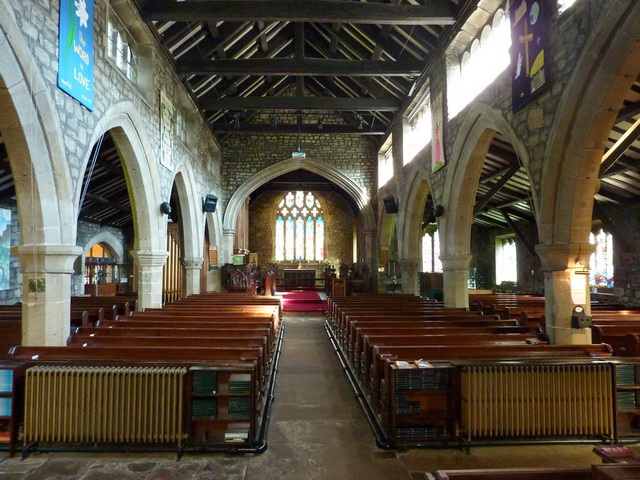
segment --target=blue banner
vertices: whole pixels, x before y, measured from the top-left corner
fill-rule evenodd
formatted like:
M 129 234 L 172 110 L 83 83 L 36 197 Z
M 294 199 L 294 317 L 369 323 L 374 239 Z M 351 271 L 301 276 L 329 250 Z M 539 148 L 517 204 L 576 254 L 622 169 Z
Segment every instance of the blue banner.
M 512 102 L 513 112 L 517 111 L 540 94 L 546 85 L 544 52 L 545 42 L 544 20 L 546 15 L 542 0 L 516 0 L 511 3 L 510 12 L 510 17 L 512 41 L 511 55 L 512 81 Z
M 94 107 L 94 0 L 60 0 L 59 34 L 58 87 L 77 100 L 91 111 Z

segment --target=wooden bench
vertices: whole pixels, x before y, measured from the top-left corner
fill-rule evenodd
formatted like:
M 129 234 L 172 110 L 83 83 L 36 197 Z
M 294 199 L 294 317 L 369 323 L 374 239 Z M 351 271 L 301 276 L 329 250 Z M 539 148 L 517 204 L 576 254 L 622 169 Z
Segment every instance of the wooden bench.
M 438 480 L 592 480 L 592 473 L 591 468 L 508 468 L 504 469 L 471 469 L 449 470 L 439 470 L 435 472 L 435 479 Z
M 455 359 L 523 359 L 552 359 L 585 357 L 589 358 L 598 357 L 610 357 L 612 353 L 611 347 L 605 344 L 595 345 L 591 344 L 579 345 L 551 345 L 547 344 L 531 345 L 508 345 L 484 344 L 486 345 L 404 346 L 373 346 L 371 365 L 363 365 L 362 368 L 369 372 L 369 389 L 371 393 L 373 407 L 379 410 L 380 390 L 381 381 L 385 371 L 385 362 L 390 361 L 414 361 L 420 359 L 428 361 L 441 361 Z

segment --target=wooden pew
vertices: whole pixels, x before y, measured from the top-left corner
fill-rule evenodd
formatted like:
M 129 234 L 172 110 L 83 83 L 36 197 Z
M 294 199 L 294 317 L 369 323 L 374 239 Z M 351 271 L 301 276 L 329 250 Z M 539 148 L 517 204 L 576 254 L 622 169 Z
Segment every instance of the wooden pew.
M 450 470 L 439 470 L 435 472 L 435 479 L 438 480 L 593 480 L 591 468 L 508 468 L 506 469 L 472 469 Z
M 605 344 L 595 345 L 591 344 L 579 345 L 551 345 L 547 344 L 531 345 L 487 345 L 404 346 L 374 346 L 371 365 L 365 365 L 361 366 L 369 372 L 369 388 L 371 392 L 373 408 L 379 411 L 380 407 L 380 386 L 385 370 L 385 362 L 390 361 L 414 361 L 418 359 L 430 361 L 438 361 L 458 359 L 539 359 L 589 357 L 610 357 L 612 353 L 611 347 Z

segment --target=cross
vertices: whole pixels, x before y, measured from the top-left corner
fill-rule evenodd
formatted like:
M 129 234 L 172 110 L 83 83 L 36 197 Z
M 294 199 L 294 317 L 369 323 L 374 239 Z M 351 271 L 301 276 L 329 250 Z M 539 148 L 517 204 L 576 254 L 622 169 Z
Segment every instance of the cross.
M 525 19 L 524 24 L 524 35 L 519 36 L 519 43 L 525 43 L 525 60 L 526 76 L 529 77 L 530 75 L 529 46 L 529 43 L 533 41 L 533 34 L 529 33 L 527 27 L 528 23 Z

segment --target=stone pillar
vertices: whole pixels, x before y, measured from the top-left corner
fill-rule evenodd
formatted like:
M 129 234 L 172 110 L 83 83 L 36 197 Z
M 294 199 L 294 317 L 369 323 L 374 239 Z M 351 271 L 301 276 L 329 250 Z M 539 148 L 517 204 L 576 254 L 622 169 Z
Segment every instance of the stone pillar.
M 74 262 L 83 251 L 82 247 L 74 245 L 22 245 L 12 247 L 11 252 L 20 261 L 22 278 L 22 345 L 29 346 L 65 346 L 70 333 L 70 308 L 71 276 Z
M 450 308 L 468 308 L 469 304 L 468 281 L 469 266 L 472 256 L 470 255 L 441 255 L 440 257 L 443 267 L 443 295 L 445 307 Z
M 232 264 L 233 262 L 234 241 L 236 229 L 223 229 L 223 249 L 221 257 L 222 264 Z
M 572 242 L 557 244 L 540 244 L 535 246 L 541 261 L 544 278 L 546 331 L 551 342 L 557 344 L 580 344 L 591 343 L 591 332 L 589 328 L 580 329 L 572 328 L 571 321 L 571 316 L 573 309 L 576 305 L 581 305 L 588 315 L 590 312 L 590 295 L 588 283 L 588 270 L 589 258 L 596 247 L 589 243 Z
M 186 258 L 186 257 L 182 259 L 182 263 L 184 270 L 185 286 L 184 294 L 186 296 L 200 293 L 201 281 L 201 276 L 202 266 L 204 261 L 204 257 L 196 257 Z
M 163 266 L 169 255 L 169 251 L 154 251 L 145 250 L 141 251 L 131 251 L 130 254 L 138 268 L 138 303 L 141 310 L 145 308 L 158 308 L 162 306 L 163 270 Z
M 369 230 L 363 231 L 364 241 L 364 253 L 365 263 L 369 269 L 368 278 L 365 279 L 365 291 L 376 291 L 377 288 L 373 288 L 378 284 L 378 263 L 376 248 L 376 244 L 377 246 L 375 231 Z
M 402 289 L 402 293 L 408 294 L 419 295 L 419 281 L 418 270 L 420 263 L 418 259 L 413 258 L 409 259 L 402 259 L 399 261 L 401 273 Z

